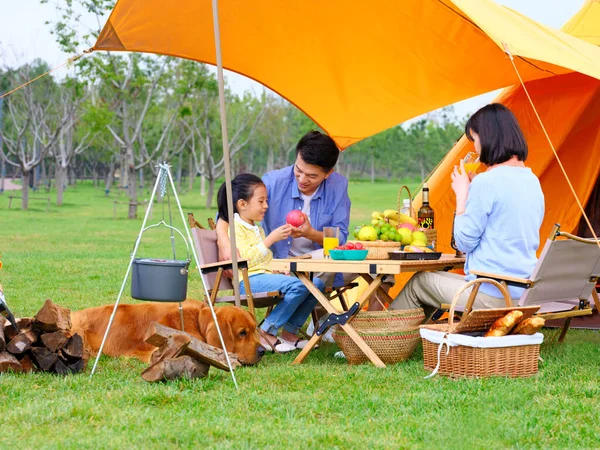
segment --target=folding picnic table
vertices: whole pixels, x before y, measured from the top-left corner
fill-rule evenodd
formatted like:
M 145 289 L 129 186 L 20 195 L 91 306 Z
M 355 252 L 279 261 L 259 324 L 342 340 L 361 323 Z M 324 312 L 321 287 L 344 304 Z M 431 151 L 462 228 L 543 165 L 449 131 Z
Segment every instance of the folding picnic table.
M 271 269 L 279 271 L 289 271 L 297 276 L 329 314 L 341 314 L 330 303 L 325 295 L 313 284 L 310 274 L 319 272 L 338 273 L 357 273 L 369 284 L 357 301 L 360 309 L 376 290 L 391 302 L 392 300 L 381 287 L 383 277 L 390 274 L 394 275 L 408 272 L 431 271 L 445 271 L 462 268 L 465 262 L 465 258 L 458 258 L 453 254 L 443 254 L 439 260 L 417 260 L 413 261 L 395 260 L 375 260 L 353 261 L 322 259 L 274 259 L 271 263 Z M 352 326 L 351 319 L 341 327 L 365 354 L 374 365 L 382 368 L 387 367 L 365 342 Z M 306 346 L 300 353 L 293 363 L 300 364 L 323 336 L 318 336 L 315 329 L 315 333 Z

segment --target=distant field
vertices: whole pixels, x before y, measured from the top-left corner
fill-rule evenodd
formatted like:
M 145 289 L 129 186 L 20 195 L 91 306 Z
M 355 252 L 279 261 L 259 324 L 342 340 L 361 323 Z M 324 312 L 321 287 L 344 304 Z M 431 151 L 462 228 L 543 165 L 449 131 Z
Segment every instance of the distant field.
M 236 372 L 240 389 L 236 392 L 227 373 L 211 369 L 208 379 L 149 385 L 140 378 L 144 364 L 133 360 L 101 358 L 98 375 L 89 380 L 90 366 L 85 374 L 63 378 L 47 374 L 20 375 L 0 374 L 0 448 L 233 448 L 373 448 L 377 449 L 418 448 L 472 449 L 489 448 L 598 448 L 600 433 L 595 420 L 600 415 L 598 372 L 600 357 L 600 334 L 596 331 L 571 330 L 564 345 L 542 344 L 540 373 L 531 379 L 494 379 L 453 381 L 441 378 L 425 381 L 421 349 L 407 361 L 381 370 L 368 365 L 350 366 L 333 356 L 338 347 L 324 343 L 301 367 L 291 366 L 293 355 L 268 355 L 257 367 L 245 367 Z M 116 221 L 113 217 L 114 199 L 127 200 L 117 189 L 107 198 L 102 190 L 85 183 L 67 189 L 64 206 L 46 212 L 44 202 L 32 201 L 30 210 L 7 209 L 8 194 L 0 195 L 0 252 L 3 264 L 0 276 L 9 305 L 18 316 L 34 315 L 48 297 L 60 305 L 74 309 L 115 302 L 141 225 L 142 209 L 137 220 L 126 220 L 126 205 L 118 205 Z M 395 207 L 399 184 L 350 183 L 350 194 L 353 204 L 351 224 L 367 222 L 372 211 Z M 170 257 L 171 246 L 167 232 L 152 229 L 145 234 L 138 256 Z M 216 211 L 203 209 L 204 200 L 195 192 L 181 194 L 183 213 L 192 212 L 203 222 Z M 201 298 L 201 287 L 197 272 L 190 273 L 189 297 Z M 153 223 L 163 216 L 162 203 L 154 207 Z M 132 302 L 127 284 L 122 302 Z M 178 258 L 183 255 L 183 243 L 177 242 Z M 176 226 L 180 226 L 180 216 L 174 216 Z

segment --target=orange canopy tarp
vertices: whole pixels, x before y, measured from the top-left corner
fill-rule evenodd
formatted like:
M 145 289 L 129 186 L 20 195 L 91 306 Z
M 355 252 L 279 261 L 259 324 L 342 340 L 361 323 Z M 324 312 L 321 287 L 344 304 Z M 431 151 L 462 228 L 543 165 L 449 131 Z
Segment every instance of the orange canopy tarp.
M 280 94 L 301 109 L 317 123 L 343 148 L 415 116 L 473 96 L 517 83 L 518 79 L 502 48 L 504 42 L 517 58 L 515 63 L 526 81 L 577 71 L 600 79 L 600 50 L 578 39 L 539 24 L 490 0 L 421 0 L 350 2 L 343 0 L 219 0 L 219 15 L 223 67 L 254 79 Z M 93 49 L 100 50 L 146 52 L 175 56 L 215 64 L 215 50 L 211 1 L 183 0 L 167 2 L 163 0 L 118 0 Z

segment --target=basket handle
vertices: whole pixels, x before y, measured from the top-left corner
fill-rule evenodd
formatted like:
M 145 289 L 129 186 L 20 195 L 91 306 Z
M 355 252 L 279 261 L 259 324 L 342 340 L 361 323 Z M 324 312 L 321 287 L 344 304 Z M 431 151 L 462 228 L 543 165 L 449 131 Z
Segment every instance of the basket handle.
M 454 311 L 460 296 L 465 290 L 474 285 L 477 285 L 483 283 L 488 283 L 497 287 L 502 293 L 506 303 L 507 307 L 512 307 L 512 300 L 506 287 L 497 281 L 489 278 L 479 278 L 468 282 L 461 286 L 453 298 L 449 313 L 449 320 L 448 324 L 450 329 L 452 329 L 454 320 Z M 474 302 L 476 296 L 472 296 L 465 306 L 465 311 L 470 311 Z
M 183 234 L 176 228 L 168 224 L 162 220 L 157 223 L 149 226 L 148 226 L 142 230 L 139 236 L 139 240 L 141 241 L 141 237 L 144 232 L 151 228 L 157 227 L 162 225 L 170 229 L 175 231 L 180 235 L 184 242 L 186 247 L 187 255 L 187 262 L 191 261 L 189 244 Z M 134 248 L 136 247 L 135 246 L 138 242 L 136 241 L 135 245 L 134 243 Z
M 410 201 L 409 206 L 409 211 L 413 211 L 412 204 L 412 195 L 408 186 L 404 185 L 402 185 L 399 189 L 398 193 L 397 208 L 398 215 L 400 215 L 402 207 L 402 190 L 404 189 L 406 190 L 408 194 L 408 198 Z

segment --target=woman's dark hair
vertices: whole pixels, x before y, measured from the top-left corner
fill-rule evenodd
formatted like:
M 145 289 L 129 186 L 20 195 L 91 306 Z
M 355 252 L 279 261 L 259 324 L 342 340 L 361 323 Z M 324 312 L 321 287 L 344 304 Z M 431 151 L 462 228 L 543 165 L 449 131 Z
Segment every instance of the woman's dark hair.
M 501 104 L 497 103 L 492 103 L 478 110 L 474 115 L 470 117 L 465 126 L 465 135 L 470 141 L 474 141 L 471 131 L 475 133 L 479 136 L 481 147 L 480 161 L 489 166 L 499 164 L 507 161 L 516 155 L 519 161 L 525 161 L 528 155 L 528 151 L 527 144 L 521 129 L 515 116 L 508 108 Z
M 257 176 L 252 174 L 238 174 L 232 181 L 232 194 L 234 213 L 237 213 L 237 204 L 239 200 L 250 201 L 257 186 L 264 185 L 263 181 Z M 219 218 L 229 222 L 227 206 L 227 201 L 226 186 L 224 182 L 220 187 L 217 195 L 218 211 Z
M 303 161 L 309 164 L 319 166 L 326 173 L 332 170 L 336 165 L 340 152 L 334 141 L 328 136 L 318 131 L 313 130 L 307 133 L 301 138 L 296 147 L 296 156 L 300 155 Z

